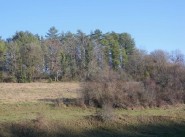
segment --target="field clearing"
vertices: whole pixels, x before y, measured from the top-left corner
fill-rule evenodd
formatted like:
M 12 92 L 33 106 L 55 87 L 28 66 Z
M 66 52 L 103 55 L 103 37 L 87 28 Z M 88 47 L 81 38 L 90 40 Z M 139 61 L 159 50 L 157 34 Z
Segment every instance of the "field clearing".
M 7 103 L 26 102 L 37 102 L 40 100 L 47 99 L 66 98 L 75 98 L 79 96 L 80 87 L 80 83 L 70 82 L 64 82 L 60 83 L 0 83 L 0 103 Z
M 80 97 L 80 83 L 70 82 L 63 82 L 61 83 L 28 83 L 24 84 L 12 83 L 0 83 L 0 137 L 20 137 L 24 136 L 35 137 L 35 136 L 42 137 L 89 137 L 139 137 L 185 137 L 185 105 L 170 106 L 166 108 L 132 109 L 127 110 L 123 109 L 114 109 L 115 119 L 111 121 L 103 122 L 99 121 L 95 118 L 96 114 L 100 109 L 92 108 L 86 108 L 75 106 L 56 106 L 54 102 L 50 102 L 46 100 L 55 100 L 58 98 L 69 98 L 71 99 Z

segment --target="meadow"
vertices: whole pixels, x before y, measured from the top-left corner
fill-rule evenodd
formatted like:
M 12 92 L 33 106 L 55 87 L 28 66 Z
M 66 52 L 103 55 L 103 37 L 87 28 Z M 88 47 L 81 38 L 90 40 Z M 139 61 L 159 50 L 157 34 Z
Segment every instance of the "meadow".
M 5 137 L 62 137 L 77 137 L 75 136 L 84 137 L 132 137 L 185 137 L 185 105 L 168 106 L 160 108 L 150 108 L 118 109 L 114 109 L 114 118 L 107 121 L 102 121 L 97 118 L 96 115 L 100 110 L 98 108 L 74 105 L 73 103 L 64 103 L 60 102 L 61 98 L 67 102 L 80 98 L 81 94 L 80 82 L 64 82 L 60 83 L 0 83 L 0 136 Z

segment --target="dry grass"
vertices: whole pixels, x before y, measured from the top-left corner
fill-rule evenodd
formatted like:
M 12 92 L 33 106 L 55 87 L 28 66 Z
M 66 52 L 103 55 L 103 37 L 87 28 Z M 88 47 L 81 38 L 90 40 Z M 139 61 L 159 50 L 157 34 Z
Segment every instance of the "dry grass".
M 7 103 L 26 102 L 36 102 L 40 100 L 47 99 L 66 98 L 75 98 L 79 96 L 80 87 L 80 83 L 66 82 L 62 82 L 64 83 L 0 83 L 0 103 Z

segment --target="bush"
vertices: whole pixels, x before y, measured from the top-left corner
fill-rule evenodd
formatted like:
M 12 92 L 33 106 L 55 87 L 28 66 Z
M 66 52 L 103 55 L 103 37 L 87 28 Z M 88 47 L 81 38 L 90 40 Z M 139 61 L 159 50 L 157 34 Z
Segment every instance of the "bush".
M 83 83 L 82 87 L 83 91 L 83 97 L 86 105 L 89 106 L 97 107 L 101 108 L 106 107 L 106 105 L 116 108 L 123 108 L 127 109 L 129 107 L 143 106 L 146 105 L 148 100 L 149 100 L 147 95 L 149 94 L 147 90 L 145 90 L 144 85 L 143 83 L 139 82 L 131 82 L 120 80 L 118 73 L 110 72 L 109 74 L 105 73 L 100 76 L 95 80 L 97 81 L 91 81 Z
M 17 81 L 16 77 L 12 76 L 4 78 L 3 82 L 10 82 L 8 83 L 12 82 L 10 83 L 16 83 Z
M 98 120 L 104 122 L 113 120 L 114 119 L 114 115 L 113 108 L 111 105 L 107 104 L 106 104 L 102 106 L 102 109 L 97 109 L 96 114 L 97 121 Z
M 52 81 L 52 78 L 49 77 L 48 79 L 48 83 L 52 83 L 53 79 Z
M 3 72 L 0 71 L 0 82 L 3 82 Z

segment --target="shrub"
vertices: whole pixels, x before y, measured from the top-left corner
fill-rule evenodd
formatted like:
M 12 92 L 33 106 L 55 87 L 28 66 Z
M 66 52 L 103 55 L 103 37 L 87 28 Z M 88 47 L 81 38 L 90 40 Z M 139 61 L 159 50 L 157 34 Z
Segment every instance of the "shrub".
M 101 108 L 106 107 L 106 105 L 113 107 L 124 108 L 144 105 L 147 100 L 146 91 L 143 84 L 140 82 L 131 82 L 120 80 L 118 73 L 111 72 L 106 75 L 102 76 L 98 76 L 98 77 L 96 81 L 91 81 L 83 83 L 82 87 L 83 91 L 83 97 L 86 105 L 88 106 L 92 106 Z
M 52 78 L 49 77 L 48 79 L 48 83 L 52 83 L 53 79 L 52 81 Z
M 99 120 L 103 122 L 110 121 L 114 119 L 114 114 L 113 110 L 112 105 L 108 104 L 106 104 L 102 106 L 102 109 L 97 109 L 96 114 L 97 120 Z
M 3 82 L 9 82 L 16 83 L 17 81 L 16 77 L 12 76 L 4 78 Z

